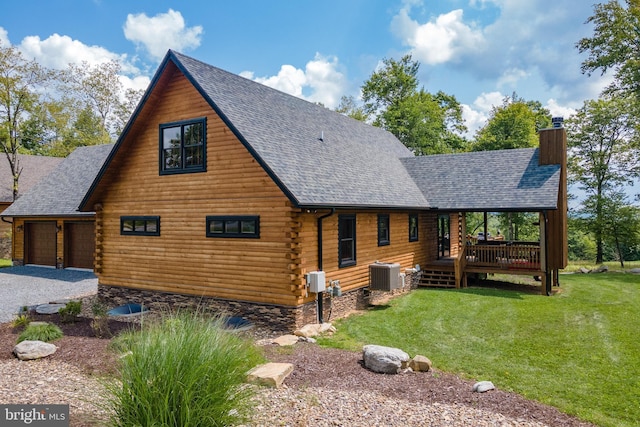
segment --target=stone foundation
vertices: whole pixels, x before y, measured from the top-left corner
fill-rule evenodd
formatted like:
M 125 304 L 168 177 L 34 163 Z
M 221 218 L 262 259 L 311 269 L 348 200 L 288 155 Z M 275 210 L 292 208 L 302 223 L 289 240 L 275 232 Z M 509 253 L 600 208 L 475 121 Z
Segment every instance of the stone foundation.
M 220 313 L 230 316 L 236 316 L 245 318 L 257 326 L 275 331 L 292 331 L 306 324 L 313 323 L 318 323 L 318 316 L 317 301 L 294 307 L 283 306 L 187 295 L 162 292 L 139 290 L 114 286 L 98 285 L 98 297 L 110 307 L 114 307 L 128 303 L 138 303 L 148 307 L 154 312 L 166 312 L 177 309 L 195 309 L 213 313 Z M 371 291 L 367 288 L 361 288 L 345 293 L 338 297 L 332 297 L 329 292 L 323 292 L 323 321 L 328 322 L 347 315 L 356 310 L 362 310 L 372 305 L 384 302 L 392 297 L 405 294 L 416 288 L 420 280 L 421 273 L 411 269 L 406 271 L 405 276 L 404 287 L 389 292 Z

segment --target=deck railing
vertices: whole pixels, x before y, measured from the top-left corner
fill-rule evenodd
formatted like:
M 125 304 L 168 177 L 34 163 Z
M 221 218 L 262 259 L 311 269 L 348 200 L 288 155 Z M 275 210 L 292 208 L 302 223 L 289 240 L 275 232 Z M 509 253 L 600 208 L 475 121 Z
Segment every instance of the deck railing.
M 516 242 L 509 242 L 497 245 L 493 244 L 479 244 L 466 246 L 465 256 L 466 264 L 470 267 L 480 267 L 493 269 L 516 270 L 533 270 L 538 271 L 541 267 L 541 256 L 539 244 L 520 244 Z

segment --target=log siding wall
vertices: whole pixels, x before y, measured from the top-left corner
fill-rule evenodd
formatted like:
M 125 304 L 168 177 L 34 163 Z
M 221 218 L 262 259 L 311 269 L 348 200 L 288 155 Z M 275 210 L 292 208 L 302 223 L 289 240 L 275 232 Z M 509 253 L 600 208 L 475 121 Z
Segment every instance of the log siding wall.
M 259 324 L 282 323 L 286 329 L 314 319 L 316 294 L 307 293 L 304 274 L 318 269 L 318 238 L 317 219 L 330 211 L 309 212 L 294 207 L 283 192 L 189 82 L 177 69 L 168 67 L 134 123 L 90 200 L 96 212 L 96 269 L 100 285 L 99 294 L 112 302 L 138 301 L 153 304 L 203 305 L 217 311 L 225 311 L 244 316 Z M 436 214 L 413 212 L 419 214 L 419 241 L 409 242 L 409 211 L 339 211 L 323 220 L 323 260 L 327 279 L 339 280 L 345 295 L 361 292 L 369 285 L 369 265 L 375 261 L 400 263 L 403 271 L 436 257 Z M 206 172 L 159 175 L 159 124 L 205 117 L 207 125 Z M 260 239 L 214 238 L 206 237 L 206 217 L 215 215 L 260 216 Z M 338 268 L 338 216 L 342 213 L 356 214 L 357 265 L 344 268 Z M 160 236 L 124 236 L 120 234 L 120 217 L 124 216 L 160 216 Z M 388 214 L 390 219 L 390 245 L 379 247 L 377 243 L 377 214 Z M 363 298 L 348 297 L 342 301 L 343 311 Z

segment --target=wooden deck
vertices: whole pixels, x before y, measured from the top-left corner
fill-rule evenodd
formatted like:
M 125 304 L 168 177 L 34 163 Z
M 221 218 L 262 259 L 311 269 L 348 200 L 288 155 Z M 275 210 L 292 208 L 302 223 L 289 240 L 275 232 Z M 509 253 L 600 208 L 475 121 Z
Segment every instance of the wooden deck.
M 536 276 L 544 275 L 542 268 L 540 245 L 529 243 L 506 242 L 502 243 L 468 245 L 456 258 L 445 258 L 431 262 L 422 268 L 423 273 L 420 286 L 435 287 L 456 287 L 465 286 L 466 281 L 464 277 L 470 273 L 505 274 Z

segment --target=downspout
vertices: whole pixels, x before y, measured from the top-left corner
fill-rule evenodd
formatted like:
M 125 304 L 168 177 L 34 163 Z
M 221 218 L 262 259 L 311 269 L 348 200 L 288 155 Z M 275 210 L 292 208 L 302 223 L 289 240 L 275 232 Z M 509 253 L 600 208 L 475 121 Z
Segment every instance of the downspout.
M 331 208 L 330 212 L 317 218 L 318 240 L 318 271 L 323 271 L 323 239 L 322 224 L 322 220 L 328 217 L 333 215 L 335 212 L 335 208 Z M 317 305 L 318 321 L 321 325 L 323 322 L 323 296 L 324 292 L 319 292 L 317 295 Z
M 4 217 L 0 217 L 0 219 L 4 222 L 9 224 L 13 224 L 13 221 L 9 221 Z

